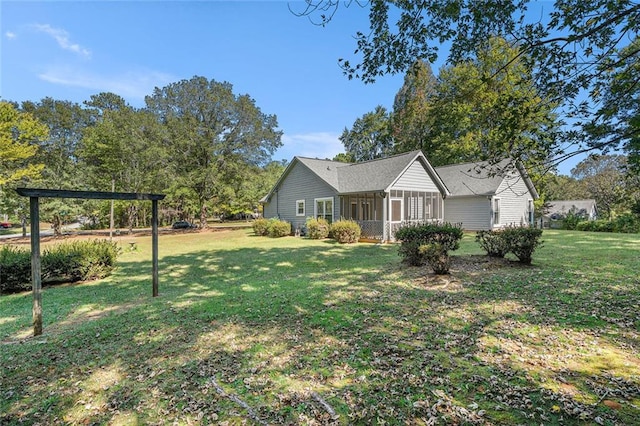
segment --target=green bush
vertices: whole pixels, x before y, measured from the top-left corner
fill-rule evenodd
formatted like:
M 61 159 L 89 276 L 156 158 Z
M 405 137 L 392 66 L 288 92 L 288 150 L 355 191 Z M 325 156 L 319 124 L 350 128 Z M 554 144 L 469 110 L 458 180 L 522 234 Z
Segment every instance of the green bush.
M 31 260 L 30 253 L 25 250 L 16 248 L 12 246 L 3 246 L 0 250 L 0 293 L 21 291 L 31 289 Z
M 486 251 L 489 256 L 503 258 L 509 251 L 509 247 L 507 241 L 503 236 L 503 232 L 500 230 L 482 230 L 477 232 L 475 240 L 479 243 L 482 249 Z
M 268 220 L 268 236 L 272 238 L 277 238 L 287 236 L 291 234 L 291 224 L 288 222 L 274 218 Z
M 254 221 L 252 226 L 255 234 L 255 235 L 260 236 L 267 236 L 268 232 L 269 220 L 268 220 L 264 218 L 259 218 L 255 220 Z
M 622 215 L 615 218 L 614 223 L 614 228 L 615 232 L 626 233 L 640 233 L 640 218 L 633 214 L 628 213 Z
M 328 222 L 323 218 L 316 218 L 310 217 L 306 219 L 307 236 L 311 239 L 323 239 L 328 237 L 330 230 L 330 226 Z
M 330 225 L 330 233 L 334 239 L 338 242 L 343 244 L 348 243 L 354 243 L 358 241 L 360 237 L 361 233 L 361 229 L 359 225 L 354 221 L 350 220 L 340 220 L 335 222 Z
M 449 274 L 451 263 L 450 257 L 442 244 L 436 243 L 431 243 L 419 246 L 419 252 L 427 262 L 435 273 L 439 275 Z
M 95 240 L 91 241 L 77 241 L 57 245 L 45 250 L 42 259 L 42 274 L 43 280 L 49 279 L 56 280 L 72 281 L 99 279 L 108 276 L 115 266 L 119 250 L 116 243 L 105 240 Z
M 530 227 L 507 227 L 502 230 L 501 235 L 505 240 L 510 252 L 514 254 L 522 264 L 530 264 L 532 260 L 532 256 L 536 248 L 542 245 L 540 238 L 542 234 L 542 229 Z
M 615 227 L 613 221 L 603 220 L 596 220 L 594 221 L 589 221 L 581 222 L 577 225 L 576 230 L 582 231 L 595 232 L 615 232 Z
M 420 254 L 420 246 L 431 244 L 439 244 L 445 253 L 459 248 L 459 243 L 463 236 L 463 231 L 459 225 L 453 225 L 449 223 L 415 223 L 401 225 L 395 234 L 395 238 L 401 242 L 399 249 L 399 255 L 403 257 L 403 261 L 411 265 L 416 266 L 424 264 L 427 260 L 424 254 Z
M 43 281 L 70 282 L 103 278 L 109 275 L 115 266 L 119 249 L 116 243 L 105 240 L 96 240 L 94 241 L 77 241 L 69 243 L 64 243 L 45 249 L 41 257 L 41 275 Z M 4 246 L 0 251 L 0 292 L 12 292 L 32 289 L 31 276 L 31 255 L 28 251 L 14 248 L 10 246 Z

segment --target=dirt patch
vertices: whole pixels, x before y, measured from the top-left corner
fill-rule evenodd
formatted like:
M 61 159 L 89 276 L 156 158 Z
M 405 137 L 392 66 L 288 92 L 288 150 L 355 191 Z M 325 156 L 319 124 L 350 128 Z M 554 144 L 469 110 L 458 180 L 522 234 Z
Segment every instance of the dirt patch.
M 486 255 L 464 255 L 451 257 L 452 262 L 449 274 L 443 275 L 438 275 L 432 272 L 430 266 L 424 266 L 419 268 L 415 268 L 411 273 L 414 277 L 414 282 L 434 290 L 451 291 L 460 291 L 463 287 L 463 282 L 471 277 L 476 277 L 489 274 L 509 268 L 509 269 L 516 268 L 520 269 L 531 267 L 506 258 L 491 257 Z

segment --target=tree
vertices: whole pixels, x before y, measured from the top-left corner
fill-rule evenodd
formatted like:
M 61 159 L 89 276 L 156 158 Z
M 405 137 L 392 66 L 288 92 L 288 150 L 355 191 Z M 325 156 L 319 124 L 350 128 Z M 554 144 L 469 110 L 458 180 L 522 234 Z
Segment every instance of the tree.
M 582 181 L 590 197 L 595 199 L 600 211 L 605 212 L 606 218 L 611 219 L 614 211 L 624 203 L 627 195 L 625 172 L 627 162 L 625 156 L 621 155 L 602 155 L 592 154 L 584 160 L 577 164 L 575 168 L 570 171 L 573 177 Z
M 514 158 L 523 162 L 531 172 L 549 159 L 553 143 L 552 136 L 557 128 L 556 116 L 553 111 L 553 103 L 548 99 L 543 99 L 533 82 L 531 72 L 517 49 L 512 48 L 503 38 L 492 38 L 484 49 L 478 51 L 475 57 L 440 70 L 431 107 L 427 112 L 431 126 L 429 146 L 432 152 L 424 152 L 437 165 L 482 160 L 495 164 L 506 158 Z
M 39 178 L 44 165 L 32 162 L 37 152 L 37 143 L 47 137 L 47 128 L 30 114 L 18 111 L 10 102 L 0 101 L 0 189 L 10 184 L 26 179 Z
M 335 155 L 332 161 L 334 161 L 346 163 L 354 163 L 355 161 L 354 156 L 350 153 L 346 153 L 342 152 Z
M 366 161 L 388 156 L 393 151 L 393 140 L 391 135 L 390 116 L 386 109 L 381 106 L 377 106 L 373 112 L 366 113 L 360 118 L 356 119 L 351 130 L 345 128 L 342 134 L 339 138 L 343 144 L 347 154 L 351 155 L 355 162 Z
M 38 102 L 27 101 L 22 103 L 22 110 L 31 114 L 48 127 L 48 137 L 40 141 L 37 157 L 44 165 L 40 186 L 57 189 L 86 189 L 86 174 L 82 171 L 78 162 L 78 150 L 84 129 L 90 125 L 90 114 L 78 104 L 67 101 L 54 100 L 48 97 Z M 42 199 L 41 204 L 42 219 L 51 222 L 55 235 L 60 235 L 63 222 L 70 219 L 80 211 L 83 200 L 70 200 Z
M 169 132 L 169 147 L 173 165 L 182 185 L 192 189 L 197 198 L 201 226 L 206 228 L 208 203 L 224 192 L 226 186 L 237 177 L 243 165 L 261 165 L 267 162 L 273 153 L 281 144 L 281 131 L 277 131 L 277 119 L 275 115 L 266 115 L 255 105 L 255 101 L 247 95 L 234 95 L 231 83 L 222 83 L 196 76 L 191 79 L 171 84 L 161 89 L 156 88 L 152 96 L 146 97 L 147 108 L 154 113 Z
M 151 112 L 124 105 L 112 110 L 108 109 L 103 110 L 98 122 L 86 130 L 80 155 L 90 173 L 88 179 L 92 186 L 101 190 L 110 190 L 113 182 L 116 190 L 127 192 L 158 192 L 166 188 L 170 179 L 168 175 L 170 171 L 168 154 L 166 148 L 167 136 L 163 128 Z M 130 230 L 139 219 L 138 215 L 140 207 L 139 203 L 129 202 L 127 206 L 127 225 Z
M 432 71 L 429 62 L 418 60 L 410 67 L 405 76 L 403 85 L 395 96 L 392 117 L 392 134 L 395 145 L 394 150 L 399 153 L 406 152 L 416 149 L 420 149 L 426 153 L 430 153 L 434 150 L 429 146 L 432 135 L 432 127 L 430 110 L 436 93 L 437 80 Z
M 638 125 L 633 125 L 623 138 L 613 136 L 606 128 L 594 134 L 583 144 L 585 131 L 594 125 L 607 121 L 607 114 L 593 114 L 599 104 L 607 101 L 601 85 L 608 80 L 606 69 L 612 65 L 637 64 L 640 51 L 636 43 L 640 19 L 640 4 L 633 0 L 604 0 L 596 2 L 586 2 L 582 0 L 556 0 L 551 8 L 546 8 L 533 0 L 412 0 L 393 2 L 375 0 L 368 3 L 370 29 L 356 32 L 356 54 L 361 57 L 353 64 L 348 60 L 339 60 L 347 76 L 369 82 L 384 74 L 403 72 L 419 58 L 434 62 L 443 43 L 450 43 L 450 63 L 455 64 L 470 58 L 494 36 L 505 37 L 513 47 L 517 47 L 520 55 L 532 69 L 537 88 L 542 91 L 542 98 L 557 103 L 570 120 L 574 129 L 556 138 L 555 162 L 584 151 L 618 148 L 638 135 Z M 337 11 L 340 0 L 310 0 L 298 15 L 312 17 L 318 25 L 326 25 Z M 615 101 L 624 100 L 626 91 L 610 93 Z M 497 78 L 505 69 L 497 69 L 490 78 Z M 568 147 L 562 146 L 567 140 L 574 143 Z

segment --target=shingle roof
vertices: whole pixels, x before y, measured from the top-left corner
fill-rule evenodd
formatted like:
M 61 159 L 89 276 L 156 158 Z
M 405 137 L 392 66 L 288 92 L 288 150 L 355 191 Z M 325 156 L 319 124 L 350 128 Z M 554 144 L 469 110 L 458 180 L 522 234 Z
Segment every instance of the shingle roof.
M 340 193 L 374 192 L 388 189 L 404 170 L 411 165 L 415 158 L 419 155 L 420 151 L 414 151 L 389 157 L 358 163 L 346 163 L 300 157 L 295 158 L 306 166 L 313 172 Z M 437 176 L 433 176 L 434 180 L 437 180 Z
M 585 200 L 558 200 L 549 202 L 546 215 L 550 216 L 554 214 L 565 214 L 569 212 L 573 208 L 579 212 L 584 210 L 585 212 L 589 213 L 591 209 L 596 207 L 596 201 L 593 199 L 587 199 Z
M 487 162 L 473 162 L 446 166 L 436 167 L 436 171 L 447 187 L 453 196 L 494 195 L 504 178 L 502 174 L 494 174 L 490 173 L 491 168 Z M 493 167 L 494 169 L 499 170 L 503 169 L 509 164 L 510 160 L 504 160 Z

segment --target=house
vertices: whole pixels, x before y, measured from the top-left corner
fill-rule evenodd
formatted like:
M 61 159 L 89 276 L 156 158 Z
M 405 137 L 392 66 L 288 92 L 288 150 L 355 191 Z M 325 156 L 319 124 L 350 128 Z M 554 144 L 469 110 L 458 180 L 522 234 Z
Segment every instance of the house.
M 435 170 L 419 150 L 386 158 L 358 163 L 347 163 L 300 157 L 295 157 L 271 190 L 262 200 L 265 218 L 276 217 L 291 223 L 294 229 L 302 229 L 308 217 L 323 217 L 330 222 L 342 218 L 355 220 L 361 226 L 363 238 L 367 238 L 385 241 L 392 240 L 396 229 L 403 223 L 431 221 L 461 223 L 464 229 L 475 230 L 497 228 L 512 224 L 522 225 L 532 223 L 533 215 L 533 202 L 538 196 L 532 183 L 523 169 L 493 177 L 480 163 L 440 167 Z
M 343 218 L 357 221 L 362 228 L 362 237 L 386 241 L 392 239 L 395 229 L 403 223 L 413 221 L 442 221 L 444 217 L 444 200 L 450 193 L 426 158 L 419 150 L 394 156 L 360 163 L 348 163 L 300 157 L 295 157 L 271 190 L 262 200 L 265 218 L 276 217 L 291 223 L 293 228 L 302 229 L 308 216 L 325 218 L 330 222 Z
M 543 227 L 560 227 L 559 223 L 570 213 L 577 215 L 589 221 L 596 220 L 598 216 L 596 201 L 593 199 L 588 199 L 584 200 L 558 200 L 548 202 L 545 206 L 545 212 L 541 219 Z
M 477 230 L 498 229 L 507 226 L 519 226 L 530 225 L 534 223 L 534 202 L 539 196 L 529 176 L 522 166 L 510 167 L 510 160 L 505 160 L 493 166 L 485 162 L 468 163 L 437 167 L 436 171 L 450 192 L 445 204 L 445 222 L 461 223 L 464 230 Z

